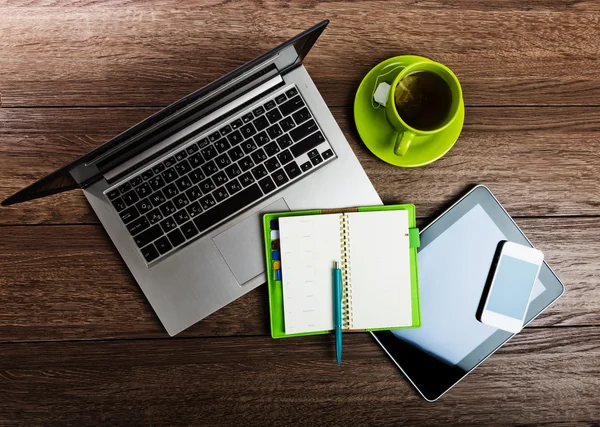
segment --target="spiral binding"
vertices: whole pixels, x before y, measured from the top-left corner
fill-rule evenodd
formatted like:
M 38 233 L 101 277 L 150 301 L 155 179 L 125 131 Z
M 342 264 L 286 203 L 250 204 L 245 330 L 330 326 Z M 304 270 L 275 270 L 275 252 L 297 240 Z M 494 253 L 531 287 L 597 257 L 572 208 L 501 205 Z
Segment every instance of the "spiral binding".
M 350 252 L 349 248 L 350 242 L 350 238 L 347 215 L 343 212 L 340 216 L 340 237 L 342 260 L 341 258 L 343 288 L 342 300 L 343 320 L 343 329 L 351 329 L 353 321 L 352 310 L 352 293 L 350 267 Z

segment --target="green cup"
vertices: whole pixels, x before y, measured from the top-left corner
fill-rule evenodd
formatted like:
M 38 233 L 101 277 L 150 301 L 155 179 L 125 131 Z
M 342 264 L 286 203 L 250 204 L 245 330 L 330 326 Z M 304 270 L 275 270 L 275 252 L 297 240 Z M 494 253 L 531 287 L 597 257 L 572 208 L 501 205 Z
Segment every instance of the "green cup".
M 397 156 L 405 156 L 417 136 L 433 136 L 443 131 L 449 127 L 457 120 L 462 102 L 462 90 L 459 82 L 457 78 L 451 70 L 442 64 L 432 61 L 421 61 L 409 65 L 402 70 L 397 76 L 393 82 L 390 89 L 386 106 L 386 115 L 388 123 L 396 133 L 393 153 Z M 451 106 L 445 119 L 440 126 L 431 130 L 423 130 L 417 129 L 407 124 L 398 113 L 395 103 L 395 94 L 397 86 L 406 76 L 422 71 L 427 71 L 432 72 L 443 78 L 450 89 L 452 98 Z M 430 144 L 436 143 L 439 138 L 428 138 Z

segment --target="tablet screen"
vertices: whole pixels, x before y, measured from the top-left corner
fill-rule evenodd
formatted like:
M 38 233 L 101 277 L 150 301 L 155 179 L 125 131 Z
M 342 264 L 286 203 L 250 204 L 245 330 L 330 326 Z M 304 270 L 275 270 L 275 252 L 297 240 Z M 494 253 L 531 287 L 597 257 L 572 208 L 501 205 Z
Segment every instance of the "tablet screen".
M 431 354 L 447 362 L 467 371 L 471 368 L 471 361 L 465 358 L 498 330 L 478 321 L 475 316 L 498 243 L 507 238 L 481 206 L 477 204 L 418 253 L 421 312 L 422 327 L 392 331 L 394 335 L 411 343 Z M 532 300 L 540 296 L 546 288 L 537 279 L 532 295 Z

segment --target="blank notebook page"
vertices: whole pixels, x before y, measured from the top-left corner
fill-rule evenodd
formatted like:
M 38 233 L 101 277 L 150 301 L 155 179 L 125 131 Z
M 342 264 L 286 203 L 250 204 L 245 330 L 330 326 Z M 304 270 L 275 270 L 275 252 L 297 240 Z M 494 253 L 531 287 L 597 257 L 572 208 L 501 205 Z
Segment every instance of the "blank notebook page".
M 333 330 L 333 261 L 341 261 L 340 214 L 326 214 L 279 218 L 281 264 L 283 288 L 285 332 L 289 334 Z
M 408 212 L 404 210 L 347 213 L 349 236 L 349 266 L 351 294 L 351 316 L 350 329 L 365 329 L 388 328 L 412 325 L 412 309 L 408 225 Z

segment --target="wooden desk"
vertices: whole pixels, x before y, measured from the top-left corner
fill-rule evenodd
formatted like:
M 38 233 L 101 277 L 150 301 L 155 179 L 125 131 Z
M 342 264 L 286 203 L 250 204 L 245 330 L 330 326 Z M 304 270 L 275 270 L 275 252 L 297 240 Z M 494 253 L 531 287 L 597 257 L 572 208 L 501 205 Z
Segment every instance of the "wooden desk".
M 515 0 L 446 2 L 330 1 L 253 2 L 199 1 L 11 1 L 0 5 L 0 199 L 91 149 L 155 111 L 326 17 L 333 21 L 304 62 L 384 202 L 413 202 L 423 225 L 476 182 L 489 185 L 568 287 L 561 300 L 436 404 L 425 403 L 367 333 L 346 336 L 343 366 L 335 366 L 332 336 L 274 341 L 269 337 L 266 290 L 262 286 L 174 339 L 169 339 L 79 191 L 0 210 L 0 424 L 47 425 L 71 424 L 312 425 L 488 424 L 597 423 L 600 419 L 600 104 L 600 4 L 594 1 Z M 413 170 L 395 168 L 377 160 L 363 147 L 352 124 L 351 101 L 362 76 L 380 60 L 407 52 L 431 57 L 451 67 L 462 82 L 467 108 L 463 134 L 451 153 L 431 166 Z

